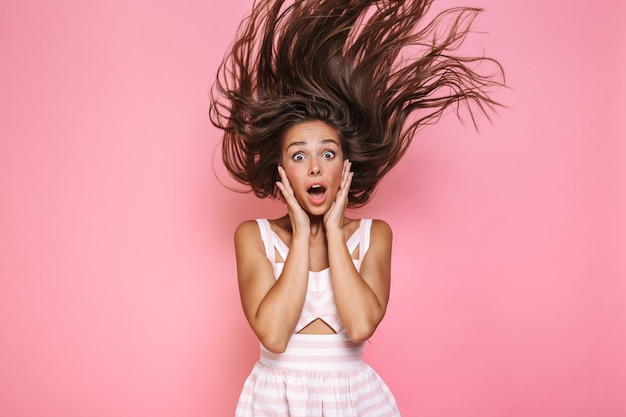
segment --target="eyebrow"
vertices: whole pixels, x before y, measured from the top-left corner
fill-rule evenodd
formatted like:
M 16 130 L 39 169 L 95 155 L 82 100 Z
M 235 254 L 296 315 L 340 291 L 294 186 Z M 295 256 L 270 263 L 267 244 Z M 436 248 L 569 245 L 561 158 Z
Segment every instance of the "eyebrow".
M 319 142 L 319 143 L 323 145 L 325 144 L 332 143 L 338 146 L 339 146 L 339 144 L 336 140 L 332 139 L 325 139 Z M 287 150 L 291 147 L 294 146 L 302 146 L 307 145 L 307 142 L 301 141 L 297 141 L 299 142 L 293 142 L 288 145 Z

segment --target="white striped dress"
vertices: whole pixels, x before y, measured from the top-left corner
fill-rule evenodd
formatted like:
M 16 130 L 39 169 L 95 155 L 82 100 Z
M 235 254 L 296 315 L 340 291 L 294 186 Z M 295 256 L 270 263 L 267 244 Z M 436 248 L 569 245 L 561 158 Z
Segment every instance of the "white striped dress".
M 338 317 L 330 282 L 329 269 L 317 272 L 310 272 L 307 294 L 302 314 L 296 327 L 296 333 L 316 318 L 321 318 L 338 333 L 326 335 L 293 334 L 285 352 L 280 354 L 271 353 L 261 345 L 261 355 L 245 382 L 236 410 L 236 417 L 393 417 L 400 416 L 394 397 L 385 383 L 371 367 L 362 361 L 363 343 L 352 343 Z M 276 262 L 275 251 L 285 260 L 288 253 L 288 246 L 272 231 L 268 219 L 257 219 L 267 255 L 274 266 L 276 278 L 281 274 L 283 262 Z M 369 245 L 371 219 L 362 219 L 359 227 L 346 243 L 351 254 L 359 247 L 359 258 L 353 261 L 358 270 Z

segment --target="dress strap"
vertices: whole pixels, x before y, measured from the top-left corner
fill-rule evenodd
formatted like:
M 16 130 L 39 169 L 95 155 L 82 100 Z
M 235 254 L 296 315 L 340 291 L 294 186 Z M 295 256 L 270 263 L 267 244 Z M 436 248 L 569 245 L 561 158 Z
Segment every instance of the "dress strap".
M 271 235 L 273 236 L 273 240 L 274 246 L 276 250 L 282 258 L 284 260 L 281 262 L 285 262 L 287 258 L 289 250 L 288 246 L 285 243 L 274 231 L 270 229 L 271 231 Z
M 361 223 L 359 228 L 360 236 L 359 257 L 359 261 L 362 261 L 369 248 L 370 242 L 370 235 L 371 231 L 372 219 L 361 219 Z
M 259 226 L 261 237 L 264 244 L 266 255 L 273 265 L 276 261 L 275 251 L 277 250 L 283 259 L 286 260 L 288 253 L 288 247 L 273 230 L 272 231 L 268 218 L 256 219 Z M 370 238 L 372 219 L 361 219 L 358 228 L 348 240 L 347 245 L 351 253 L 356 249 L 357 243 L 359 246 L 359 261 L 362 261 L 370 245 Z
M 357 228 L 348 239 L 346 242 L 346 245 L 350 254 L 352 254 L 355 250 L 359 244 L 361 239 L 361 234 L 360 230 L 362 225 L 362 220 L 359 221 L 359 225 Z
M 266 255 L 273 265 L 275 262 L 275 258 L 274 243 L 273 234 L 268 220 L 264 218 L 262 219 L 256 219 L 257 224 L 258 223 L 262 240 L 264 244 Z

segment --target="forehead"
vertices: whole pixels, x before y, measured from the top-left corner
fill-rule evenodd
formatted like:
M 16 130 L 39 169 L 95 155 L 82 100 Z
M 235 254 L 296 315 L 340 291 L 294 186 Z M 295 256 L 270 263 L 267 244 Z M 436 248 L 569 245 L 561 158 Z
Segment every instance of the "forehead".
M 303 146 L 334 142 L 339 146 L 341 146 L 341 142 L 338 133 L 329 125 L 321 121 L 308 121 L 299 123 L 288 129 L 283 140 L 283 149 L 287 149 L 291 145 L 303 145 Z

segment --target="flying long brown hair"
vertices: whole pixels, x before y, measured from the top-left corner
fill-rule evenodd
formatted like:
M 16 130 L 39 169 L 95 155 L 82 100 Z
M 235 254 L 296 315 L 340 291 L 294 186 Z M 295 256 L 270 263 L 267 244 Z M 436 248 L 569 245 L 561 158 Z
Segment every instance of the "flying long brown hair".
M 335 129 L 341 138 L 344 157 L 349 158 L 355 173 L 349 195 L 349 206 L 359 206 L 368 202 L 380 180 L 404 155 L 418 128 L 437 121 L 445 110 L 451 107 L 458 112 L 461 105 L 469 110 L 473 122 L 476 111 L 487 115 L 499 104 L 488 96 L 490 88 L 504 84 L 504 74 L 498 62 L 488 57 L 455 55 L 467 36 L 480 9 L 470 8 L 454 8 L 441 12 L 428 22 L 422 22 L 433 0 L 257 0 L 250 15 L 241 23 L 237 36 L 221 65 L 212 89 L 210 115 L 213 124 L 224 131 L 222 142 L 222 159 L 229 173 L 239 182 L 249 186 L 258 197 L 279 197 L 280 193 L 275 185 L 278 180 L 277 165 L 280 161 L 282 140 L 286 131 L 296 123 L 313 120 L 324 121 Z

